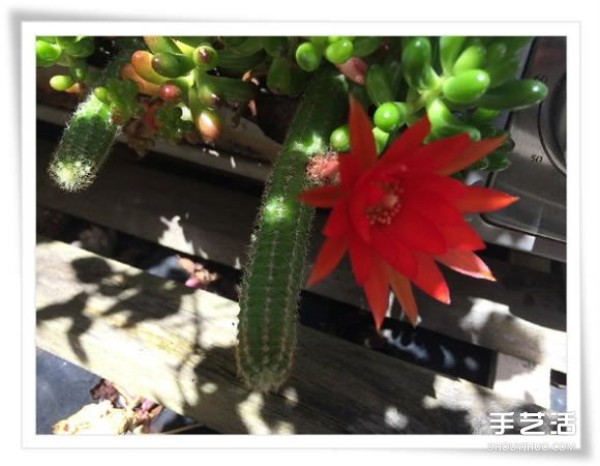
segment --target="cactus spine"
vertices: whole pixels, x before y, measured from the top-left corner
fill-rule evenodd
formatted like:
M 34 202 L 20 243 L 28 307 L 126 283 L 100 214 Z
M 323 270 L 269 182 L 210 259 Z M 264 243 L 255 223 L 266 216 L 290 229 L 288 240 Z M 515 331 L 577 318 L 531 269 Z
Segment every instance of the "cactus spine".
M 47 170 L 58 186 L 67 191 L 79 191 L 86 188 L 93 182 L 98 171 L 107 157 L 110 149 L 122 126 L 112 123 L 112 114 L 110 106 L 97 98 L 92 91 L 77 108 L 63 134 L 58 147 Z M 122 49 L 115 57 L 98 80 L 98 84 L 105 82 L 111 78 L 118 78 L 121 66 L 128 61 L 132 53 L 139 45 L 139 41 L 132 39 L 122 42 Z
M 244 275 L 240 300 L 240 311 L 238 329 L 238 345 L 236 355 L 239 373 L 249 388 L 263 392 L 277 390 L 286 380 L 291 369 L 296 342 L 297 302 L 303 279 L 303 272 L 314 209 L 299 203 L 296 196 L 307 186 L 306 165 L 310 157 L 327 149 L 329 134 L 339 124 L 347 105 L 347 96 L 341 76 L 333 71 L 325 69 L 318 74 L 308 85 L 266 189 Z

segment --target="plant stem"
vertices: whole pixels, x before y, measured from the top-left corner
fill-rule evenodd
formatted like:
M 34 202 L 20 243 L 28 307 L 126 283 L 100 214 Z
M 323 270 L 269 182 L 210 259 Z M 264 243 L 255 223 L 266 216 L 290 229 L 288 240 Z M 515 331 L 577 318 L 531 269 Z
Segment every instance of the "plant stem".
M 244 275 L 240 304 L 237 355 L 238 371 L 249 388 L 263 392 L 277 390 L 287 379 L 291 369 L 296 343 L 297 308 L 299 293 L 302 287 L 304 267 L 314 209 L 299 202 L 296 197 L 309 185 L 306 173 L 306 165 L 310 157 L 326 151 L 330 133 L 340 122 L 347 108 L 347 95 L 343 78 L 335 70 L 325 69 L 317 74 L 311 81 L 306 90 L 266 189 Z
M 50 175 L 59 187 L 67 191 L 79 191 L 88 187 L 95 179 L 97 172 L 105 161 L 121 127 L 113 123 L 110 107 L 95 97 L 92 90 L 83 102 L 79 105 L 62 135 L 61 140 L 48 169 Z M 119 77 L 121 66 L 129 60 L 133 52 L 140 46 L 141 42 L 132 37 L 121 41 L 122 48 L 112 61 L 94 82 L 94 86 L 104 85 L 109 79 Z

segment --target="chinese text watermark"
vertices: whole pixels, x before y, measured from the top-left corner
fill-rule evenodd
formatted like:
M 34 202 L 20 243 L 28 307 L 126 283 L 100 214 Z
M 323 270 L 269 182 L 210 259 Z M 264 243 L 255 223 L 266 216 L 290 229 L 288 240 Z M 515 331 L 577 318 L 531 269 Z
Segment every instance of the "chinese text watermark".
M 576 422 L 575 412 L 522 412 L 518 413 L 512 412 L 493 412 L 489 413 L 490 419 L 490 428 L 494 435 L 514 434 L 518 433 L 522 435 L 540 436 L 547 435 L 574 435 Z

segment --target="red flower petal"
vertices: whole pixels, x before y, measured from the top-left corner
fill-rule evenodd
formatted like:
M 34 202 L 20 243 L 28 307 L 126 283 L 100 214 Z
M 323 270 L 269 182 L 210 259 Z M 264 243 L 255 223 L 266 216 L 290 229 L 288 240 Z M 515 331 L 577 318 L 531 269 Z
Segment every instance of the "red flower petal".
M 368 116 L 363 108 L 355 97 L 350 95 L 350 116 L 349 120 L 350 136 L 350 144 L 352 154 L 358 156 L 362 163 L 363 169 L 371 168 L 377 161 L 377 156 L 376 147 L 370 120 Z
M 418 263 L 416 276 L 412 280 L 415 284 L 417 286 L 425 292 L 443 303 L 448 304 L 450 303 L 450 296 L 447 284 L 439 268 L 430 256 L 420 254 L 416 254 L 417 263 Z
M 365 212 L 366 207 L 373 201 L 372 196 L 377 194 L 377 190 L 368 189 L 370 186 L 366 186 L 367 189 L 355 190 L 349 201 L 349 209 L 350 219 L 355 231 L 365 243 L 371 243 L 371 230 L 372 230 Z
M 331 208 L 336 206 L 337 203 L 341 200 L 344 195 L 342 188 L 338 185 L 333 186 L 327 186 L 319 187 L 305 191 L 298 196 L 298 199 L 303 202 L 314 207 L 327 207 Z
M 374 318 L 377 329 L 380 329 L 387 312 L 389 305 L 389 279 L 385 265 L 381 261 L 375 260 L 373 264 L 372 270 L 369 278 L 364 285 L 365 292 L 369 306 Z
M 420 146 L 421 146 L 425 138 L 430 133 L 430 123 L 428 119 L 424 117 L 408 128 L 394 142 L 386 152 L 379 163 L 382 169 L 389 166 L 391 164 L 401 163 L 405 158 L 409 156 Z
M 412 209 L 417 211 L 439 228 L 439 224 L 462 224 L 464 221 L 464 215 L 453 205 L 449 199 L 427 189 L 419 189 L 411 190 L 407 189 L 404 198 L 404 202 Z
M 363 175 L 364 171 L 363 161 L 358 156 L 351 153 L 343 153 L 338 156 L 339 166 L 339 170 L 342 188 L 346 191 L 351 191 L 354 186 L 360 177 Z
M 505 136 L 495 138 L 485 139 L 472 143 L 458 156 L 448 161 L 436 171 L 437 174 L 444 175 L 451 175 L 469 166 L 483 158 L 499 147 L 505 140 Z
M 475 254 L 469 251 L 453 250 L 442 256 L 436 257 L 437 260 L 452 269 L 460 273 L 473 277 L 495 281 L 495 278 L 486 264 Z
M 351 227 L 348 210 L 348 201 L 344 199 L 333 208 L 330 214 L 323 230 L 324 235 L 332 238 L 347 237 L 351 231 Z
M 519 198 L 496 190 L 480 187 L 467 187 L 463 196 L 457 201 L 456 206 L 463 212 L 489 212 L 501 209 L 517 201 Z
M 370 278 L 373 260 L 371 250 L 358 238 L 351 238 L 349 243 L 350 249 L 350 256 L 352 267 L 357 283 L 362 285 Z
M 393 270 L 393 269 L 388 268 L 388 273 L 391 287 L 405 314 L 414 326 L 417 326 L 418 310 L 412 289 L 409 279 Z
M 464 183 L 449 177 L 432 174 L 427 174 L 420 176 L 415 175 L 409 177 L 404 180 L 404 184 L 406 187 L 408 192 L 417 192 L 423 190 L 435 193 L 442 199 L 448 199 L 451 203 L 463 197 L 467 188 Z
M 476 230 L 463 220 L 461 223 L 453 224 L 439 224 L 438 226 L 445 238 L 448 245 L 449 250 L 456 249 L 471 251 L 485 249 L 486 247 L 483 241 Z
M 388 229 L 382 229 L 377 233 L 377 238 L 373 240 L 370 246 L 383 260 L 398 272 L 409 277 L 413 277 L 417 271 L 417 262 L 412 251 L 406 246 L 392 235 Z
M 385 231 L 388 236 L 388 242 L 399 242 L 403 243 L 410 248 L 419 251 L 432 254 L 444 254 L 447 250 L 447 245 L 444 237 L 437 228 L 435 224 L 409 205 L 403 205 L 389 226 L 384 226 L 373 229 L 371 234 L 374 241 L 381 241 L 381 232 Z
M 442 167 L 451 163 L 469 147 L 470 143 L 470 137 L 466 134 L 460 134 L 455 136 L 433 142 L 424 146 L 405 159 L 405 163 L 408 169 L 412 173 L 434 173 Z
M 343 240 L 327 238 L 324 243 L 318 255 L 308 280 L 308 285 L 311 286 L 322 280 L 332 272 L 339 263 L 347 250 L 347 243 Z

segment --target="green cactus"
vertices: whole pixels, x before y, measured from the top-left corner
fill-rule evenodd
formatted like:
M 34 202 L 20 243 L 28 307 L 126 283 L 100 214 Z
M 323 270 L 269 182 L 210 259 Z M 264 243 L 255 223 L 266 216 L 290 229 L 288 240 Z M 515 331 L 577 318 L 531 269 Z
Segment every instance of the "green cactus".
M 303 280 L 303 272 L 314 209 L 300 203 L 297 199 L 298 194 L 307 187 L 306 164 L 311 156 L 326 151 L 330 132 L 339 124 L 347 105 L 344 81 L 337 73 L 328 68 L 317 74 L 307 88 L 265 192 L 262 207 L 258 217 L 255 235 L 245 270 L 240 301 L 237 356 L 238 371 L 249 388 L 263 392 L 276 390 L 286 381 L 291 368 L 296 342 L 297 303 Z
M 113 123 L 113 112 L 110 105 L 98 99 L 92 91 L 80 105 L 74 113 L 62 136 L 60 143 L 47 170 L 58 186 L 67 191 L 79 191 L 86 188 L 93 182 L 98 171 L 107 157 L 110 149 L 122 126 Z M 118 78 L 121 66 L 128 61 L 132 53 L 140 44 L 139 40 L 129 39 L 121 43 L 122 49 L 108 66 L 96 85 L 103 84 L 109 80 Z
M 97 172 L 107 156 L 120 127 L 111 122 L 111 115 L 109 106 L 103 103 L 91 94 L 77 109 L 63 135 L 49 168 L 50 175 L 61 188 L 67 191 L 79 191 L 89 186 L 93 181 Z

